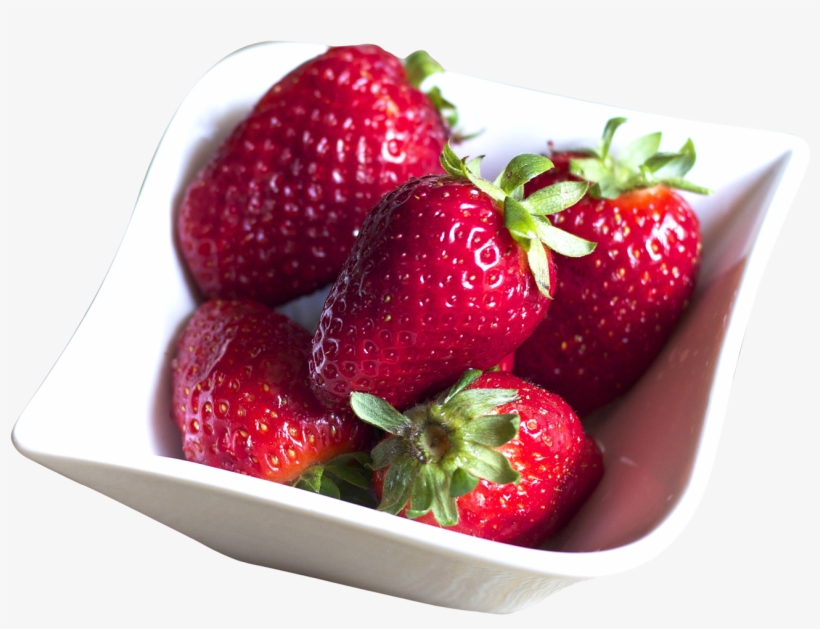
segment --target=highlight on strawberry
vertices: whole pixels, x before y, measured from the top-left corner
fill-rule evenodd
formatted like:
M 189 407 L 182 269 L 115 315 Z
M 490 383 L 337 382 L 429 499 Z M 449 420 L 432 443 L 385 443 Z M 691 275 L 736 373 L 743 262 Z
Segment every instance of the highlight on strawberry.
M 511 353 L 530 335 L 547 312 L 554 287 L 553 250 L 567 256 L 583 256 L 594 250 L 595 244 L 554 227 L 547 218 L 565 209 L 581 199 L 589 186 L 586 182 L 562 181 L 524 197 L 524 184 L 553 167 L 550 160 L 542 156 L 526 154 L 514 158 L 493 183 L 480 176 L 481 158 L 459 159 L 447 143 L 441 153 L 441 164 L 446 173 L 413 179 L 385 196 L 371 211 L 323 307 L 310 358 L 311 379 L 318 398 L 331 408 L 346 408 L 352 391 L 374 394 L 402 409 L 453 384 L 467 368 L 491 369 Z
M 455 108 L 433 87 L 428 95 L 418 89 L 426 77 L 443 69 L 423 51 L 410 56 L 405 63 L 375 45 L 335 47 L 302 64 L 270 88 L 186 188 L 177 219 L 177 234 L 182 255 L 198 287 L 206 298 L 248 298 L 274 307 L 333 283 L 369 210 L 387 192 L 412 177 L 441 172 L 438 157 L 451 132 L 446 120 L 457 123 Z
M 377 509 L 478 537 L 524 546 L 535 546 L 559 530 L 579 508 L 596 487 L 603 473 L 602 454 L 593 440 L 584 434 L 581 424 L 568 405 L 557 396 L 506 373 L 468 370 L 453 387 L 401 414 L 384 400 L 369 394 L 354 392 L 349 402 L 357 416 L 389 434 L 371 452 L 376 490 L 381 502 Z
M 547 318 L 516 352 L 515 373 L 561 395 L 582 417 L 625 393 L 649 367 L 673 331 L 694 290 L 700 262 L 701 238 L 698 218 L 685 198 L 674 189 L 706 195 L 711 191 L 684 179 L 697 160 L 693 141 L 687 140 L 678 152 L 660 153 L 661 132 L 640 137 L 623 148 L 616 159 L 610 150 L 615 132 L 625 119 L 615 117 L 606 123 L 601 141 L 595 150 L 552 153 L 555 168 L 531 181 L 526 190 L 534 195 L 561 182 L 582 181 L 592 184 L 588 193 L 567 211 L 551 216 L 554 225 L 580 237 L 598 242 L 598 248 L 586 258 L 569 258 L 557 253 L 555 261 L 559 273 L 554 302 Z

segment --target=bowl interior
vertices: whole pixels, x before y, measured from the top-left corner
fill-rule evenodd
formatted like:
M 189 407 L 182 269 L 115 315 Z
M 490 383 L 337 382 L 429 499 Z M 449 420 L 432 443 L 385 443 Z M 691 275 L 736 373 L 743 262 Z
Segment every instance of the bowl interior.
M 643 379 L 623 398 L 589 418 L 587 427 L 604 449 L 606 473 L 601 485 L 572 523 L 544 548 L 575 552 L 617 548 L 641 539 L 658 527 L 686 494 L 704 448 L 705 436 L 719 431 L 723 410 L 717 402 L 727 397 L 745 318 L 735 307 L 742 284 L 759 281 L 747 272 L 747 264 L 771 204 L 792 155 L 794 141 L 787 136 L 696 123 L 620 110 L 447 73 L 436 80 L 448 98 L 459 106 L 465 131 L 484 130 L 483 134 L 457 147 L 461 155 L 485 154 L 484 175 L 493 177 L 512 156 L 524 152 L 545 152 L 549 140 L 558 148 L 594 145 L 608 117 L 624 114 L 630 121 L 620 133 L 625 140 L 662 129 L 664 149 L 677 149 L 691 135 L 700 154 L 690 179 L 717 191 L 710 197 L 689 196 L 702 224 L 704 243 L 702 268 L 697 291 L 675 334 Z M 217 146 L 268 87 L 295 66 L 325 49 L 321 46 L 295 44 L 261 44 L 238 51 L 215 66 L 192 90 L 169 125 L 150 167 L 124 241 L 91 309 L 17 428 L 15 438 L 37 450 L 113 463 L 125 457 L 182 457 L 179 434 L 170 417 L 170 368 L 175 338 L 200 300 L 178 255 L 173 236 L 175 212 L 186 185 Z M 281 309 L 310 329 L 314 329 L 325 294 L 324 290 Z M 67 403 L 80 410 L 80 419 L 69 428 L 60 418 Z M 736 349 L 727 352 L 727 338 L 735 327 Z

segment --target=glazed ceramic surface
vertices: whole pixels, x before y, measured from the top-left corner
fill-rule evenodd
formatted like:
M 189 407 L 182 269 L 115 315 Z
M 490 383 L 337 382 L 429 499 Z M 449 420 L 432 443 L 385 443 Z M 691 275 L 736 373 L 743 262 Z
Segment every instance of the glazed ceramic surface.
M 677 149 L 690 136 L 698 149 L 698 161 L 689 179 L 717 191 L 710 197 L 689 196 L 704 229 L 703 264 L 697 291 L 676 332 L 647 374 L 625 397 L 591 417 L 588 427 L 604 449 L 606 473 L 600 487 L 561 535 L 540 549 L 518 548 L 460 535 L 287 487 L 184 461 L 176 428 L 170 418 L 170 366 L 175 338 L 198 303 L 173 241 L 174 216 L 186 184 L 267 88 L 297 65 L 325 49 L 314 45 L 267 43 L 244 48 L 221 61 L 199 81 L 174 116 L 151 163 L 126 234 L 104 282 L 74 337 L 17 423 L 13 435 L 15 445 L 25 456 L 138 510 L 227 555 L 245 561 L 438 605 L 502 613 L 521 609 L 574 582 L 633 568 L 657 555 L 679 534 L 695 510 L 708 478 L 753 297 L 776 236 L 808 161 L 805 143 L 791 136 L 697 123 L 627 111 L 451 74 L 435 78 L 449 100 L 460 105 L 462 129 L 485 131 L 457 148 L 460 155 L 486 155 L 482 172 L 491 178 L 517 153 L 544 152 L 549 139 L 557 149 L 594 145 L 607 119 L 619 115 L 629 118 L 625 139 L 662 129 L 665 149 Z M 317 294 L 283 309 L 308 327 L 314 326 L 325 295 Z M 731 149 L 732 161 L 721 158 Z M 112 422 L 111 409 L 120 409 Z

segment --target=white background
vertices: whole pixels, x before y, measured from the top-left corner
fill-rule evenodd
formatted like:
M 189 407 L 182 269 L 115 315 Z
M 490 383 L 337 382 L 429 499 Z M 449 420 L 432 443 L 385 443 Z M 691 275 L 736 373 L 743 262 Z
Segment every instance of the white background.
M 818 271 L 820 137 L 820 2 L 632 3 L 357 3 L 341 1 L 330 4 L 187 2 L 143 3 L 5 2 L 0 5 L 1 114 L 0 157 L 2 370 L 0 377 L 2 439 L 2 572 L 0 620 L 7 627 L 219 627 L 408 626 L 433 621 L 437 626 L 508 627 L 820 627 L 820 502 L 818 385 L 820 298 Z M 631 572 L 579 584 L 513 616 L 495 616 L 441 609 L 233 561 L 119 504 L 25 459 L 10 445 L 11 428 L 79 324 L 116 252 L 156 145 L 176 109 L 196 81 L 216 62 L 239 47 L 270 39 L 335 44 L 374 42 L 401 56 L 422 47 L 451 71 L 582 99 L 700 121 L 792 133 L 806 139 L 812 152 L 809 170 L 784 225 L 758 293 L 737 370 L 714 470 L 703 501 L 685 532 L 660 557 Z M 65 422 L 80 409 L 65 408 Z

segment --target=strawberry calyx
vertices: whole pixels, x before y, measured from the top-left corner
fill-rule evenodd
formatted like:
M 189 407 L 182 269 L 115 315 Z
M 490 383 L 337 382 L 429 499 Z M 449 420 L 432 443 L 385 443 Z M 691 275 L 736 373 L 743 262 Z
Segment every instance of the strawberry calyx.
M 422 83 L 430 76 L 445 72 L 444 67 L 424 50 L 420 50 L 412 53 L 404 59 L 404 63 L 408 81 L 415 88 L 421 90 Z M 433 86 L 426 90 L 422 90 L 430 99 L 435 107 L 450 129 L 454 140 L 459 142 L 474 137 L 478 133 L 466 135 L 456 129 L 459 119 L 459 114 L 456 106 L 445 98 L 438 86 Z
M 340 455 L 325 463 L 309 467 L 293 482 L 293 486 L 297 488 L 368 507 L 375 506 L 375 501 L 369 492 L 370 484 L 370 475 L 369 468 L 371 460 L 369 454 L 365 452 L 354 452 Z
M 432 511 L 437 522 L 444 527 L 458 524 L 457 497 L 471 492 L 481 479 L 499 484 L 518 483 L 521 475 L 514 470 L 506 456 L 496 449 L 518 436 L 520 419 L 518 414 L 492 414 L 497 408 L 518 399 L 517 389 L 466 389 L 481 376 L 481 370 L 469 369 L 455 385 L 428 402 L 417 405 L 402 414 L 381 398 L 368 394 L 356 392 L 351 394 L 350 405 L 359 418 L 383 430 L 390 435 L 373 449 L 371 467 L 375 470 L 386 469 L 381 502 L 378 509 L 395 515 L 406 509 L 405 515 L 412 520 Z
M 444 72 L 443 66 L 424 50 L 419 50 L 412 53 L 404 59 L 404 64 L 408 82 L 418 90 L 427 77 Z
M 482 178 L 480 172 L 481 156 L 471 159 L 458 157 L 447 142 L 439 159 L 445 171 L 453 177 L 467 180 L 494 200 L 504 217 L 504 224 L 514 239 L 526 252 L 530 269 L 542 294 L 550 298 L 549 264 L 545 248 L 569 257 L 579 257 L 590 254 L 595 248 L 596 244 L 568 233 L 554 226 L 547 217 L 568 208 L 580 200 L 587 192 L 589 186 L 588 182 L 564 181 L 543 188 L 524 198 L 524 184 L 553 167 L 553 162 L 544 156 L 533 154 L 522 154 L 512 159 L 492 183 Z
M 589 190 L 589 195 L 595 198 L 614 199 L 628 191 L 660 185 L 700 194 L 711 194 L 711 190 L 687 181 L 684 177 L 692 168 L 697 158 L 693 141 L 689 138 L 677 153 L 663 153 L 659 151 L 662 136 L 661 132 L 651 133 L 636 139 L 622 149 L 617 160 L 609 153 L 615 131 L 628 119 L 616 116 L 607 122 L 597 149 L 582 151 L 590 155 L 570 160 L 570 172 L 575 176 L 594 184 Z

